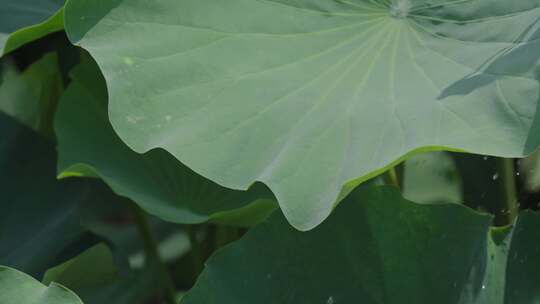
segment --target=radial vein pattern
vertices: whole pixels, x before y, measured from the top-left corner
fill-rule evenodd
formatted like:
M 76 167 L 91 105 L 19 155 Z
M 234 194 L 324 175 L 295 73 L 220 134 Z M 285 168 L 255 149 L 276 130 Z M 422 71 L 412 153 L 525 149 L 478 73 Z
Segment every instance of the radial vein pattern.
M 311 229 L 327 217 L 336 203 L 357 184 L 376 174 L 409 152 L 420 149 L 457 149 L 477 153 L 505 156 L 520 156 L 532 152 L 540 141 L 540 125 L 537 112 L 539 84 L 537 77 L 540 48 L 540 0 L 508 1 L 486 0 L 453 1 L 423 0 L 233 0 L 225 2 L 214 0 L 159 1 L 150 3 L 140 0 L 92 1 L 69 1 L 66 8 L 66 28 L 71 40 L 87 49 L 98 62 L 106 78 L 109 91 L 111 121 L 118 134 L 131 147 L 140 153 L 161 146 L 195 171 L 227 187 L 245 189 L 258 180 L 273 189 L 288 220 L 298 229 Z

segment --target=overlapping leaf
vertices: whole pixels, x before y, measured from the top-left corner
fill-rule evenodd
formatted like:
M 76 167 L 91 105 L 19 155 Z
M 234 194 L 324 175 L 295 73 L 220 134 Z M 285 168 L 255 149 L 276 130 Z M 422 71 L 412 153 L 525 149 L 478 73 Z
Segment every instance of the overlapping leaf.
M 62 83 L 59 74 L 56 54 L 48 53 L 19 74 L 17 68 L 4 61 L 0 62 L 2 75 L 0 85 L 0 187 L 2 195 L 2 204 L 0 204 L 0 264 L 15 268 L 37 278 L 41 278 L 44 272 L 49 268 L 71 258 L 95 243 L 97 238 L 81 225 L 81 207 L 96 206 L 96 200 L 103 204 L 115 204 L 119 199 L 102 182 L 86 179 L 58 181 L 56 177 L 57 154 L 54 147 L 52 121 Z M 85 215 L 90 212 L 85 209 Z
M 0 111 L 9 115 L 28 127 L 49 137 L 53 138 L 53 128 L 52 123 L 57 104 L 58 97 L 61 93 L 63 86 L 61 75 L 59 70 L 58 57 L 56 53 L 46 53 L 43 57 L 32 64 L 25 70 L 21 72 L 8 60 L 4 60 L 0 62 Z
M 59 283 L 69 288 L 77 293 L 86 304 L 100 304 L 104 303 L 125 304 L 134 304 L 141 303 L 156 291 L 157 285 L 154 277 L 157 275 L 157 271 L 151 267 L 147 269 L 139 271 L 132 271 L 127 274 L 119 274 L 113 260 L 112 254 L 104 244 L 98 244 L 75 258 L 64 263 L 48 271 L 44 279 L 44 283 L 55 282 Z
M 56 283 L 52 283 L 48 287 L 31 277 L 17 270 L 4 266 L 0 266 L 0 303 L 7 304 L 83 304 L 80 298 L 70 290 Z
M 159 147 L 168 151 L 193 170 L 222 185 L 243 190 L 256 181 L 263 181 L 276 195 L 283 211 L 293 226 L 303 230 L 313 228 L 329 215 L 334 205 L 357 184 L 376 174 L 407 153 L 419 149 L 456 149 L 501 156 L 520 156 L 532 152 L 540 142 L 538 62 L 540 54 L 540 1 L 460 0 L 338 0 L 234 0 L 230 1 L 200 0 L 150 2 L 141 0 L 79 0 L 67 2 L 65 11 L 66 29 L 72 42 L 86 48 L 98 62 L 106 78 L 110 96 L 109 111 L 111 122 L 121 138 L 135 151 L 144 152 Z
M 217 220 L 243 213 L 250 220 L 257 221 L 260 215 L 267 215 L 273 208 L 273 204 L 266 201 L 273 199 L 272 194 L 264 185 L 256 184 L 248 191 L 231 190 L 220 186 L 198 175 L 183 165 L 167 152 L 161 149 L 154 150 L 141 155 L 131 150 L 117 137 L 109 123 L 107 113 L 107 91 L 101 75 L 94 64 L 89 62 L 79 66 L 73 73 L 73 81 L 61 100 L 59 110 L 56 116 L 55 128 L 59 144 L 59 170 L 63 176 L 78 175 L 100 176 L 117 194 L 130 198 L 150 213 L 166 220 L 181 223 L 198 223 L 213 219 Z M 267 199 L 254 206 L 249 206 L 260 199 Z
M 63 251 L 70 246 L 74 255 L 87 244 L 88 236 L 80 225 L 77 210 L 80 204 L 91 197 L 96 189 L 82 180 L 58 182 L 55 175 L 56 155 L 53 145 L 4 114 L 0 113 L 0 186 L 2 190 L 2 204 L 0 204 L 0 265 L 10 266 L 36 277 L 40 277 L 46 269 L 62 261 Z
M 211 259 L 193 290 L 183 299 L 182 304 L 273 303 L 337 303 L 392 304 L 402 303 L 431 304 L 536 304 L 540 299 L 540 289 L 537 283 L 540 278 L 540 245 L 536 241 L 540 235 L 540 215 L 527 212 L 522 214 L 514 228 L 490 230 L 490 217 L 476 213 L 460 205 L 454 204 L 421 205 L 404 200 L 396 190 L 388 187 L 370 187 L 356 190 L 340 205 L 329 219 L 313 231 L 302 233 L 290 227 L 280 214 L 276 214 L 265 223 L 249 232 L 243 239 L 220 251 Z
M 62 7 L 65 0 L 5 0 L 0 5 L 0 57 L 5 54 L 14 50 L 25 44 L 42 37 L 50 33 L 63 30 L 63 14 Z

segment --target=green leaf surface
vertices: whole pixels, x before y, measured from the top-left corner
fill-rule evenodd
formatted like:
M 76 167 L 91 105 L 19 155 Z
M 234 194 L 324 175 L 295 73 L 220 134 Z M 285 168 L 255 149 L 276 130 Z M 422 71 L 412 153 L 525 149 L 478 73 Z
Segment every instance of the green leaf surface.
M 66 0 L 6 0 L 1 3 L 0 18 L 0 57 L 28 43 L 52 33 L 63 29 L 63 13 L 62 6 Z
M 535 304 L 540 303 L 540 289 L 537 283 L 540 281 L 540 245 L 538 241 L 540 238 L 540 213 L 524 212 L 517 221 L 516 227 L 513 232 L 511 248 L 509 248 L 506 275 L 506 284 L 505 303 L 512 304 Z
M 474 153 L 517 157 L 530 153 L 540 144 L 539 83 L 537 77 L 540 53 L 540 1 L 460 0 L 230 0 L 167 0 L 150 2 L 141 0 L 70 0 L 65 7 L 66 30 L 71 41 L 88 50 L 98 63 L 106 79 L 110 97 L 109 112 L 111 122 L 119 136 L 135 151 L 144 152 L 158 147 L 166 150 L 196 172 L 224 186 L 236 189 L 247 189 L 255 180 L 267 184 L 275 194 L 286 217 L 297 229 L 306 230 L 320 224 L 351 188 L 381 172 L 388 166 L 411 151 L 441 149 L 463 150 Z
M 244 303 L 279 304 L 314 303 L 330 304 L 337 303 L 390 304 L 412 303 L 419 304 L 537 304 L 540 300 L 540 289 L 537 283 L 540 278 L 540 245 L 537 241 L 540 234 L 540 215 L 528 212 L 520 216 L 515 228 L 490 229 L 491 216 L 476 213 L 458 204 L 417 204 L 403 199 L 396 189 L 389 187 L 364 187 L 356 190 L 339 206 L 328 220 L 311 232 L 299 232 L 290 227 L 282 216 L 277 213 L 266 222 L 248 232 L 244 238 L 216 253 L 208 262 L 196 285 L 183 299 L 182 304 Z
M 0 206 L 0 264 L 18 269 L 35 277 L 40 277 L 46 269 L 52 266 L 61 258 L 64 249 L 70 247 L 79 248 L 79 243 L 87 239 L 85 229 L 79 224 L 78 209 L 79 205 L 87 200 L 97 199 L 91 195 L 95 189 L 84 180 L 56 181 L 56 155 L 54 146 L 34 132 L 22 126 L 4 114 L 0 113 L 0 183 L 2 191 L 2 198 Z M 85 247 L 84 241 L 80 246 Z
M 84 304 L 76 294 L 64 287 L 55 283 L 51 283 L 48 287 L 26 274 L 17 270 L 4 266 L 0 266 L 0 303 L 5 304 Z
M 58 57 L 56 53 L 47 53 L 21 73 L 9 60 L 0 61 L 0 111 L 12 116 L 20 122 L 32 129 L 52 138 L 54 133 L 52 124 L 57 102 L 63 88 L 62 78 L 59 70 Z
M 76 257 L 48 271 L 45 276 L 44 283 L 46 283 L 54 281 L 66 286 L 77 293 L 86 304 L 101 304 L 105 303 L 122 304 L 136 304 L 141 303 L 158 288 L 155 282 L 156 271 L 150 268 L 139 271 L 132 271 L 126 274 L 119 274 L 111 253 L 107 246 L 103 244 L 98 244 Z
M 86 285 L 98 285 L 107 283 L 118 274 L 115 266 L 111 252 L 105 244 L 101 243 L 90 248 L 78 256 L 55 267 L 50 269 L 46 272 L 42 282 L 47 285 L 53 282 L 57 282 L 74 290 L 82 288 Z M 84 277 L 80 276 L 84 273 Z
M 59 161 L 58 170 L 61 176 L 86 175 L 99 176 L 118 194 L 129 198 L 138 204 L 149 213 L 171 222 L 182 223 L 199 223 L 212 219 L 227 221 L 227 211 L 236 211 L 229 215 L 232 222 L 238 221 L 238 212 L 248 219 L 256 219 L 263 215 L 267 215 L 273 210 L 273 206 L 267 207 L 266 201 L 259 201 L 263 208 L 253 208 L 245 207 L 261 199 L 273 199 L 272 193 L 262 184 L 256 184 L 247 191 L 231 190 L 220 186 L 198 175 L 185 166 L 163 149 L 156 149 L 143 154 L 135 153 L 119 139 L 110 125 L 107 114 L 107 91 L 101 75 L 96 65 L 89 62 L 78 67 L 73 73 L 73 81 L 62 98 L 56 118 L 55 127 L 58 140 Z

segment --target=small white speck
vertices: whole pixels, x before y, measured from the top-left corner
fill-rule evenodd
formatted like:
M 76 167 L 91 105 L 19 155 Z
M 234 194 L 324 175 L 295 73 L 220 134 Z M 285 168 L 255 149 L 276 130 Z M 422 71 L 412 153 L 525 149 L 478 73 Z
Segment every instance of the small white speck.
M 125 64 L 130 66 L 134 64 L 134 62 L 132 58 L 128 57 L 124 57 L 123 60 L 123 61 Z
M 126 119 L 129 123 L 136 124 L 141 121 L 144 120 L 144 117 L 137 116 L 131 115 L 127 116 L 126 115 Z
M 326 304 L 334 304 L 335 302 L 332 296 L 330 296 L 326 302 Z
M 166 121 L 171 121 L 172 120 L 172 116 L 170 115 L 166 115 L 165 118 Z
M 499 174 L 497 173 L 495 173 L 492 178 L 493 180 L 497 180 L 499 178 Z

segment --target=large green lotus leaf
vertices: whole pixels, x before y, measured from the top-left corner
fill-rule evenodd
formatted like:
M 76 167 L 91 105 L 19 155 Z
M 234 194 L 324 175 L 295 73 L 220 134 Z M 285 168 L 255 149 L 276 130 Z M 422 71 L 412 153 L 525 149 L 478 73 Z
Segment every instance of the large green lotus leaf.
M 0 303 L 5 304 L 83 304 L 80 298 L 74 293 L 68 289 L 56 283 L 52 283 L 48 287 L 42 284 L 30 276 L 17 270 L 4 266 L 0 266 Z
M 49 137 L 53 137 L 53 118 L 56 110 L 57 102 L 63 88 L 62 80 L 58 62 L 58 57 L 56 53 L 47 53 L 40 59 L 21 72 L 8 60 L 0 61 L 0 111 L 5 113 L 13 117 L 25 125 Z
M 5 0 L 1 2 L 0 17 L 0 56 L 10 52 L 18 48 L 27 43 L 45 36 L 50 33 L 56 32 L 63 29 L 63 13 L 62 6 L 66 0 Z
M 535 77 L 540 53 L 540 1 L 460 0 L 230 0 L 166 0 L 149 2 L 141 0 L 70 0 L 65 7 L 65 25 L 70 41 L 88 50 L 100 65 L 108 84 L 110 121 L 119 135 L 135 151 L 144 152 L 157 147 L 164 148 L 193 170 L 222 185 L 236 189 L 245 189 L 255 181 L 265 182 L 275 194 L 285 215 L 294 226 L 302 230 L 313 228 L 329 215 L 336 202 L 359 183 L 379 173 L 408 152 L 424 149 L 454 149 L 501 156 L 521 156 L 531 152 L 540 144 L 539 83 Z
M 244 238 L 216 253 L 208 262 L 205 270 L 194 287 L 183 299 L 182 304 L 227 304 L 258 303 L 262 304 L 327 303 L 396 304 L 400 303 L 431 304 L 537 304 L 540 300 L 540 288 L 537 283 L 540 278 L 540 244 L 536 241 L 540 235 L 540 214 L 525 213 L 519 219 L 514 229 L 490 229 L 490 216 L 478 214 L 459 204 L 417 204 L 403 199 L 397 190 L 390 187 L 363 187 L 354 192 L 339 206 L 328 220 L 312 231 L 299 232 L 289 226 L 281 214 L 276 214 L 267 221 L 249 232 Z
M 198 175 L 185 166 L 163 149 L 156 149 L 143 154 L 138 154 L 125 145 L 117 136 L 110 125 L 107 114 L 107 92 L 104 81 L 96 65 L 89 61 L 75 69 L 73 73 L 73 81 L 61 99 L 55 123 L 55 127 L 58 140 L 59 162 L 58 168 L 62 176 L 79 175 L 92 175 L 101 177 L 117 194 L 130 198 L 151 214 L 166 220 L 179 223 L 198 223 L 217 218 L 227 217 L 226 212 L 233 210 L 247 208 L 254 212 L 247 212 L 246 218 L 255 218 L 261 212 L 266 215 L 274 209 L 273 204 L 268 208 L 250 208 L 248 205 L 260 199 L 273 199 L 272 193 L 262 184 L 255 185 L 248 191 L 238 191 L 222 187 Z

